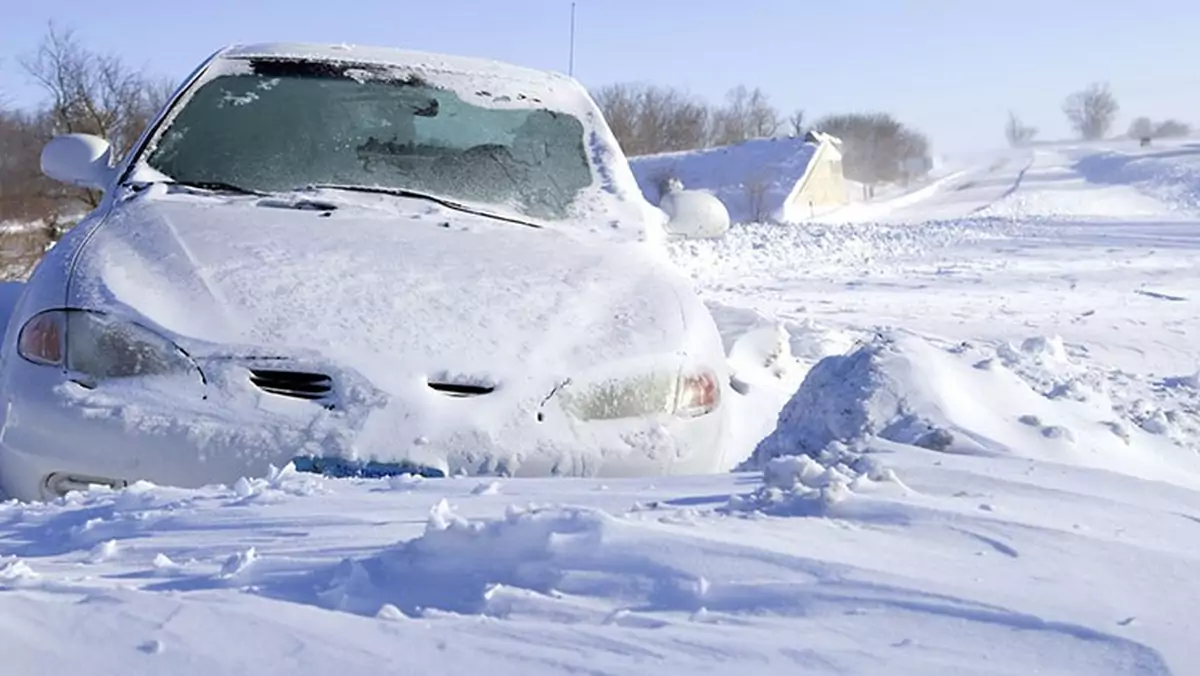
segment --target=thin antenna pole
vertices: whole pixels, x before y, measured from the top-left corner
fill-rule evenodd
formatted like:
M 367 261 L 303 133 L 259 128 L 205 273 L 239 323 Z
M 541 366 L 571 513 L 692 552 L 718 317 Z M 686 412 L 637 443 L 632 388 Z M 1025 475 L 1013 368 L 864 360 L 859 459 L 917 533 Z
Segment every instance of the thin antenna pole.
M 576 2 L 571 2 L 570 23 L 570 44 L 569 61 L 568 74 L 573 77 L 574 63 L 575 41 L 575 28 Z

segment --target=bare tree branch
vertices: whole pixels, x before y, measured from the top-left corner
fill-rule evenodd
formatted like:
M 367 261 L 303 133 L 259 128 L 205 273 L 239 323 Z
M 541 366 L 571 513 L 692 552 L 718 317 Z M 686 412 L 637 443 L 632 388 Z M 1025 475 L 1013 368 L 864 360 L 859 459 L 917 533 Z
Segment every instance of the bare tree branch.
M 792 135 L 797 137 L 802 136 L 806 133 L 805 120 L 805 110 L 795 110 L 788 119 L 788 123 L 790 127 Z

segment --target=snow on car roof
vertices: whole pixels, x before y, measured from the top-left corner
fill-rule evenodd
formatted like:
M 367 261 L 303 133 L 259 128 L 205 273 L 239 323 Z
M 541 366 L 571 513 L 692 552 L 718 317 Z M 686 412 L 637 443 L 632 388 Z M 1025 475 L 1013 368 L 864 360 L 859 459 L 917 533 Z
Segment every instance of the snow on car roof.
M 452 74 L 478 80 L 481 88 L 485 83 L 507 82 L 517 85 L 525 95 L 551 105 L 564 103 L 564 93 L 577 97 L 584 89 L 575 79 L 561 73 L 535 69 L 489 59 L 384 47 L 343 44 L 329 44 L 281 42 L 231 45 L 220 51 L 217 56 L 223 59 L 290 58 L 318 61 L 347 62 L 390 66 L 414 72 Z M 565 108 L 579 108 L 568 104 Z

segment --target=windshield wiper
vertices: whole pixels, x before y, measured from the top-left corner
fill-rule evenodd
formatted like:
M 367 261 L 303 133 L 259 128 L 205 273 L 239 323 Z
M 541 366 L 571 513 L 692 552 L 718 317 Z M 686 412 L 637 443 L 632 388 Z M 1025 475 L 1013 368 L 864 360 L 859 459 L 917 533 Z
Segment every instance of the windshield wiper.
M 216 192 L 234 193 L 243 195 L 268 196 L 268 193 L 246 188 L 229 183 L 218 181 L 187 181 L 172 180 L 163 182 L 169 185 L 175 185 Z
M 453 200 L 448 199 L 432 194 L 409 189 L 377 186 L 326 184 L 307 185 L 307 189 L 322 189 L 377 194 L 425 200 L 456 211 L 539 229 L 541 225 L 517 218 L 474 208 Z

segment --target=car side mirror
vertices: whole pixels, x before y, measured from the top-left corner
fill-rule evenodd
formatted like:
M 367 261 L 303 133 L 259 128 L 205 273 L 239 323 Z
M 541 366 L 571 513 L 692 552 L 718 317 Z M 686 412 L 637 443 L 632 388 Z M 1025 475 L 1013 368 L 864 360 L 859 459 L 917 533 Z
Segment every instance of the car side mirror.
M 43 148 L 40 160 L 41 171 L 47 176 L 57 181 L 75 186 L 98 190 L 106 189 L 114 173 L 112 165 L 112 147 L 106 140 L 87 134 L 68 134 L 55 137 Z
M 705 239 L 722 237 L 730 227 L 730 215 L 724 204 L 712 194 L 696 190 L 676 190 L 662 196 L 660 206 L 669 218 L 666 227 L 668 235 L 674 238 L 691 239 Z

